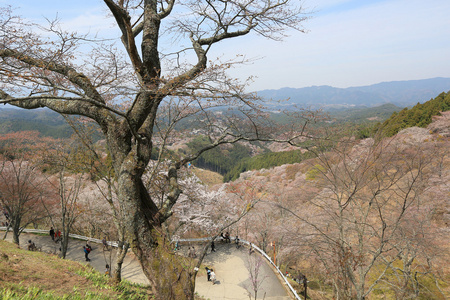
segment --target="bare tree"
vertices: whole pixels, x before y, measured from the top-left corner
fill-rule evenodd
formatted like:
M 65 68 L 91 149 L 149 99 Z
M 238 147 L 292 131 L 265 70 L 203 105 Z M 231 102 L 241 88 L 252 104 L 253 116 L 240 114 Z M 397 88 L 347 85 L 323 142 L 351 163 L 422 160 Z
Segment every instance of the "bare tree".
M 57 189 L 59 195 L 60 201 L 60 218 L 62 233 L 61 250 L 61 254 L 62 258 L 65 258 L 68 249 L 69 235 L 71 231 L 72 227 L 80 213 L 78 207 L 78 198 L 82 182 L 80 174 L 74 177 L 76 178 L 65 178 L 65 168 L 63 167 L 59 170 L 59 175 Z M 69 180 L 73 182 L 68 183 Z
M 411 279 L 411 272 L 408 268 L 417 256 L 415 252 L 425 245 L 423 239 L 427 234 L 417 232 L 425 229 L 424 223 L 430 224 L 430 219 L 424 218 L 422 225 L 411 221 L 417 213 L 417 209 L 425 211 L 430 208 L 423 205 L 424 196 L 433 173 L 431 171 L 438 156 L 431 150 L 433 142 L 425 143 L 421 146 L 405 147 L 404 142 L 395 138 L 376 141 L 372 139 L 357 141 L 344 140 L 331 151 L 318 154 L 306 176 L 317 187 L 317 193 L 303 207 L 288 210 L 302 223 L 291 237 L 296 238 L 297 250 L 301 250 L 306 256 L 313 257 L 323 265 L 323 269 L 332 278 L 337 299 L 365 299 L 382 280 L 386 280 L 388 270 L 394 269 L 394 264 L 400 257 L 403 262 L 403 272 L 407 281 Z
M 177 258 L 167 254 L 169 250 L 169 242 L 161 229 L 163 223 L 172 215 L 171 211 L 181 192 L 177 180 L 178 169 L 204 152 L 218 145 L 243 140 L 269 140 L 277 138 L 267 120 L 258 120 L 259 107 L 252 101 L 254 96 L 244 93 L 244 86 L 227 77 L 225 71 L 237 61 L 209 62 L 208 55 L 226 41 L 254 33 L 267 38 L 280 39 L 287 28 L 301 30 L 301 23 L 305 18 L 300 7 L 290 0 L 264 1 L 170 1 L 147 0 L 143 1 L 103 0 L 122 35 L 124 53 L 106 39 L 101 41 L 61 30 L 57 22 L 51 22 L 47 28 L 39 28 L 40 32 L 46 30 L 46 37 L 40 37 L 36 28 L 13 16 L 10 10 L 2 9 L 0 27 L 0 68 L 1 76 L 0 102 L 28 109 L 46 107 L 62 114 L 85 116 L 99 125 L 106 139 L 113 163 L 118 190 L 118 200 L 122 209 L 126 235 L 135 254 L 140 262 L 157 298 L 172 299 L 193 298 L 193 270 L 187 270 Z M 143 182 L 142 177 L 156 143 L 155 134 L 160 111 L 173 103 L 192 113 L 210 133 L 211 144 L 196 153 L 177 159 L 165 172 L 170 191 L 161 207 L 154 202 Z M 212 106 L 234 106 L 240 113 L 221 120 L 209 113 Z M 299 128 L 292 128 L 292 135 L 282 140 L 292 141 L 296 137 L 306 134 L 304 124 L 297 124 Z
M 41 204 L 44 202 L 51 201 L 51 196 L 48 192 L 48 187 L 46 184 L 45 178 L 34 161 L 39 155 L 28 150 L 38 148 L 37 133 L 24 132 L 11 134 L 2 135 L 0 139 L 7 142 L 2 143 L 0 158 L 0 203 L 8 215 L 9 226 L 12 230 L 14 243 L 19 244 L 19 237 L 24 228 L 31 224 L 35 224 L 49 215 L 43 208 Z
M 7 211 L 8 215 L 9 226 L 12 230 L 14 243 L 19 244 L 19 236 L 24 228 L 28 225 L 46 217 L 46 213 L 42 210 L 40 205 L 43 195 L 39 190 L 44 182 L 42 174 L 32 165 L 29 162 L 21 159 L 2 160 L 0 167 L 0 202 L 3 208 Z
M 251 295 L 253 294 L 254 299 L 256 300 L 258 296 L 258 293 L 261 289 L 261 287 L 263 283 L 267 276 L 262 276 L 261 268 L 264 262 L 263 261 L 261 257 L 256 255 L 248 255 L 248 258 L 246 264 L 247 269 L 249 272 L 249 277 L 250 283 L 248 287 L 247 286 L 247 290 L 249 293 L 249 298 L 252 299 Z

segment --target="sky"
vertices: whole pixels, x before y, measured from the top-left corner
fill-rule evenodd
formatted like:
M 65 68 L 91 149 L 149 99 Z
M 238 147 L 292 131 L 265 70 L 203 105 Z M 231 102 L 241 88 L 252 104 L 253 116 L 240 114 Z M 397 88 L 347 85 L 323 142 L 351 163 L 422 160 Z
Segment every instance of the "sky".
M 239 38 L 231 43 L 225 44 L 211 54 L 220 57 L 232 57 L 236 54 L 242 54 L 253 61 L 230 71 L 230 75 L 241 78 L 255 77 L 249 89 L 254 91 L 287 87 L 296 88 L 325 85 L 342 88 L 375 84 L 381 82 L 424 79 L 438 77 L 450 77 L 450 0 L 305 0 L 301 3 L 310 18 L 302 24 L 307 33 L 292 31 L 281 43 L 253 35 Z M 94 32 L 101 30 L 112 31 L 111 19 L 105 19 L 105 6 L 101 0 L 0 0 L 0 5 L 10 4 L 19 8 L 16 13 L 38 22 L 44 22 L 44 17 L 53 18 L 58 15 L 64 27 L 81 32 L 87 31 Z

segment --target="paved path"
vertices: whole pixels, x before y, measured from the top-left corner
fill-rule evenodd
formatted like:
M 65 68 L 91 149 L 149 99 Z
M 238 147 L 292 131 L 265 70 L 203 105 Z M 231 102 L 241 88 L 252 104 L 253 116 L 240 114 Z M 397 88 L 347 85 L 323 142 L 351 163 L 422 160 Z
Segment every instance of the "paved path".
M 216 252 L 210 253 L 206 256 L 203 263 L 214 270 L 216 274 L 217 281 L 215 285 L 210 282 L 208 282 L 205 275 L 198 275 L 196 279 L 196 292 L 207 299 L 214 300 L 249 300 L 249 290 L 254 296 L 248 269 L 249 257 L 247 248 L 242 247 L 237 250 L 234 244 L 228 244 L 216 243 Z M 255 253 L 250 258 L 260 258 L 263 262 L 260 268 L 260 273 L 257 279 L 261 280 L 261 285 L 258 289 L 258 299 L 275 300 L 286 300 L 291 299 L 286 290 L 269 265 Z M 132 253 L 129 253 L 125 259 L 122 272 L 123 278 L 135 283 L 148 284 L 147 278 L 145 277 L 139 264 Z M 91 260 L 89 264 L 99 271 L 103 272 L 107 263 L 111 265 L 115 258 L 116 254 L 116 250 L 108 251 L 102 251 L 102 245 L 94 243 L 90 243 L 94 250 L 88 255 Z M 59 244 L 55 244 L 49 236 L 45 236 L 26 233 L 20 234 L 20 246 L 26 249 L 27 242 L 30 238 L 43 252 L 59 253 Z M 69 243 L 69 247 L 66 258 L 87 264 L 84 257 L 83 246 L 86 242 L 81 240 L 71 239 Z M 12 242 L 12 234 L 8 233 L 7 240 Z M 189 246 L 182 246 L 182 251 L 186 251 Z M 1 232 L 2 238 L 5 232 Z
M 248 255 L 248 248 L 242 247 L 237 250 L 234 244 L 226 244 L 216 243 L 217 252 L 208 253 L 203 262 L 206 265 L 214 270 L 218 282 L 214 285 L 210 282 L 208 282 L 206 276 L 197 276 L 196 281 L 196 291 L 207 299 L 216 300 L 228 299 L 239 300 L 249 299 L 250 292 L 253 300 L 254 294 L 252 284 L 249 274 L 249 264 L 253 260 L 260 260 L 262 263 L 258 269 L 259 273 L 257 279 L 260 285 L 257 291 L 257 299 L 276 300 L 287 300 L 292 299 L 288 295 L 286 290 L 272 269 L 261 256 L 255 253 Z

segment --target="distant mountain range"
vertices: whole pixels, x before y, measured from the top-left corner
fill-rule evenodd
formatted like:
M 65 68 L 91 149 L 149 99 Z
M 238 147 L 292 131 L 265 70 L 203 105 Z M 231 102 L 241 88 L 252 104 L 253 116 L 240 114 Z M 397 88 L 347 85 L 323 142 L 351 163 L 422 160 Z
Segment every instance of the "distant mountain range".
M 383 104 L 390 103 L 400 107 L 406 107 L 425 102 L 437 96 L 441 93 L 450 91 L 450 78 L 439 78 L 419 80 L 401 81 L 385 82 L 367 86 L 343 88 L 337 88 L 329 86 L 315 86 L 303 88 L 284 88 L 276 90 L 263 90 L 258 92 L 258 95 L 267 100 L 274 100 L 270 105 L 275 107 L 304 106 L 331 108 L 362 106 L 371 107 L 378 106 Z M 291 100 L 287 102 L 276 103 L 275 101 L 289 99 Z
M 257 93 L 265 99 L 284 100 L 290 98 L 289 102 L 273 103 L 269 106 L 276 108 L 288 108 L 294 104 L 300 107 L 305 106 L 314 108 L 321 107 L 326 109 L 335 119 L 357 122 L 365 121 L 369 119 L 380 121 L 387 119 L 395 111 L 400 111 L 403 107 L 413 106 L 419 102 L 423 103 L 437 96 L 443 92 L 450 92 L 450 78 L 435 78 L 431 79 L 407 81 L 386 82 L 367 86 L 344 88 L 336 88 L 328 86 L 316 86 L 304 88 L 286 88 L 275 90 L 264 90 Z M 44 136 L 50 136 L 56 138 L 66 138 L 72 135 L 73 131 L 61 115 L 48 109 L 27 110 L 14 108 L 8 105 L 0 107 L 0 134 L 28 130 L 37 130 Z

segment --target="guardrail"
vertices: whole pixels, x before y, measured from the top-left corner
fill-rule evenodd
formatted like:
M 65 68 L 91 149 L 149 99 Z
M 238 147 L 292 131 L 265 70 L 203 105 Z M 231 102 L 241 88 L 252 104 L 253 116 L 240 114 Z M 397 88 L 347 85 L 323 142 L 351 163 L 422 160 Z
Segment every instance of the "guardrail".
M 69 237 L 80 240 L 84 240 L 95 243 L 102 244 L 102 240 L 94 238 L 88 237 L 83 236 L 75 234 L 69 234 Z M 49 232 L 48 230 L 36 229 L 23 229 L 22 232 L 30 233 L 49 234 Z M 107 243 L 109 246 L 116 247 L 117 249 L 119 243 L 111 241 L 107 241 Z M 0 227 L 0 230 L 5 231 L 6 231 L 7 227 Z M 8 230 L 11 231 L 11 229 Z
M 283 280 L 284 282 L 288 287 L 293 296 L 298 300 L 302 300 L 295 290 L 291 285 L 287 279 L 278 267 L 265 252 L 254 244 L 245 240 L 241 239 L 239 239 L 239 243 L 245 244 L 250 247 L 250 246 L 267 260 L 276 270 Z M 179 239 L 172 241 L 174 242 L 207 242 L 212 240 L 212 238 L 208 237 L 204 238 L 183 239 Z M 230 240 L 235 240 L 235 238 L 231 237 Z
M 298 300 L 302 300 L 295 290 L 281 271 L 266 253 L 258 247 L 252 243 L 245 240 L 239 239 L 240 243 L 244 244 L 250 247 L 250 246 L 261 255 L 274 267 L 285 283 L 288 287 L 293 296 Z M 102 244 L 102 240 L 83 236 L 75 234 L 69 234 L 69 237 L 76 239 L 89 241 L 95 243 Z M 180 239 L 174 240 L 171 242 L 208 242 L 213 239 L 210 237 L 206 237 L 204 238 Z M 49 232 L 48 230 L 32 229 L 23 229 L 22 232 L 31 233 L 35 233 L 48 234 Z M 108 241 L 108 245 L 118 248 L 118 243 L 116 242 Z M 0 227 L 0 230 L 6 231 L 7 227 Z M 230 240 L 235 240 L 235 238 L 231 237 Z

